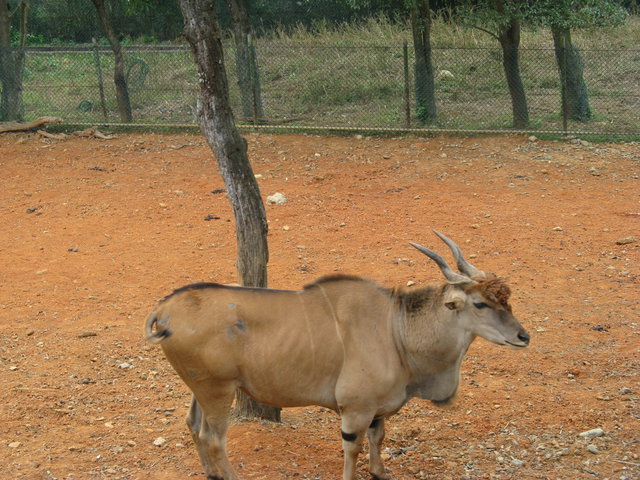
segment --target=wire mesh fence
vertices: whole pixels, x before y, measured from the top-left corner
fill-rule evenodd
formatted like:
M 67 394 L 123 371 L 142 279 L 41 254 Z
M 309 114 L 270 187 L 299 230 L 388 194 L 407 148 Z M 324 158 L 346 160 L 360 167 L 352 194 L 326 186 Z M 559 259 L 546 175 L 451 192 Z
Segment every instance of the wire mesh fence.
M 385 47 L 357 46 L 318 46 L 289 42 L 265 42 L 256 43 L 262 110 L 261 118 L 249 115 L 243 107 L 232 44 L 226 45 L 225 56 L 231 100 L 239 124 L 273 128 L 391 130 L 425 129 L 429 130 L 480 131 L 509 130 L 513 124 L 511 99 L 503 68 L 501 50 L 485 48 L 437 48 L 432 51 L 435 72 L 436 120 L 425 126 L 416 117 L 413 70 L 413 52 L 402 45 Z M 613 135 L 640 135 L 640 50 L 594 50 L 582 51 L 589 106 L 593 113 L 588 122 L 563 122 L 562 85 L 553 49 L 520 49 L 520 69 L 528 107 L 530 132 L 567 132 Z M 27 48 L 23 84 L 23 99 L 26 120 L 46 115 L 62 117 L 66 124 L 120 124 L 113 79 L 114 59 L 109 47 L 88 47 L 64 48 Z M 126 75 L 133 112 L 133 124 L 160 126 L 196 125 L 195 111 L 199 92 L 197 71 L 188 48 L 180 46 L 125 46 Z

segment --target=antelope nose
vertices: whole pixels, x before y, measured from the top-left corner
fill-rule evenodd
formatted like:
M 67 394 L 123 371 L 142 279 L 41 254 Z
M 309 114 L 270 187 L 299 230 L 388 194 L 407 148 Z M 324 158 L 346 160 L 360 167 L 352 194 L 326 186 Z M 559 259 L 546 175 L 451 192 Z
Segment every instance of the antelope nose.
M 523 331 L 518 334 L 518 339 L 522 341 L 525 345 L 528 345 L 530 341 L 530 336 L 527 332 Z

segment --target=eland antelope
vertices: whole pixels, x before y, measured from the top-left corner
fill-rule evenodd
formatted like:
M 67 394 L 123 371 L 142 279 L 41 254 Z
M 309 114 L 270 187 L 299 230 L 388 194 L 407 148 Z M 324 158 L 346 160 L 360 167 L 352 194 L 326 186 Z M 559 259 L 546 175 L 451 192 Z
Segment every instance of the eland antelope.
M 187 421 L 208 480 L 238 480 L 227 456 L 226 439 L 228 417 L 236 389 L 240 389 L 259 402 L 278 407 L 317 405 L 331 409 L 340 414 L 344 455 L 343 480 L 354 480 L 357 460 L 366 436 L 370 445 L 369 470 L 374 479 L 388 479 L 381 457 L 385 418 L 395 414 L 412 396 L 445 403 L 454 397 L 458 388 L 461 362 L 470 345 L 477 336 L 500 345 L 522 348 L 528 346 L 530 337 L 512 313 L 509 287 L 500 277 L 479 270 L 466 261 L 457 245 L 442 234 L 435 232 L 451 249 L 460 273 L 456 273 L 440 255 L 418 244 L 410 244 L 435 261 L 447 282 L 422 288 L 403 290 L 385 288 L 355 276 L 337 275 L 324 277 L 297 291 L 239 287 L 207 283 L 189 285 L 178 289 L 163 299 L 146 321 L 145 331 L 149 340 L 160 344 L 167 359 L 194 394 Z

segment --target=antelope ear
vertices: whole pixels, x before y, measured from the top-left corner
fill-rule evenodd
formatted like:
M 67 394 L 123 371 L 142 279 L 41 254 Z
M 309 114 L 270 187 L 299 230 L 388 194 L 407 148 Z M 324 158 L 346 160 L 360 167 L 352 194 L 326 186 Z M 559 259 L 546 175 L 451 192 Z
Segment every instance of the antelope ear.
M 446 293 L 444 305 L 449 309 L 453 311 L 460 311 L 463 307 L 465 303 L 466 299 L 466 294 L 458 289 L 454 289 Z

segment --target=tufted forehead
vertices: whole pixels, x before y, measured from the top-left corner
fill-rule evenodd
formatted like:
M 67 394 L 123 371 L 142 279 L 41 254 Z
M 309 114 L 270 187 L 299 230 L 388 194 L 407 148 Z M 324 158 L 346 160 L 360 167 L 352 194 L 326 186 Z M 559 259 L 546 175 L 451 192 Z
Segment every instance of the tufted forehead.
M 510 307 L 508 302 L 512 291 L 503 279 L 491 274 L 486 279 L 472 283 L 466 290 L 469 292 L 473 291 L 477 291 L 485 297 L 489 301 L 509 311 Z

